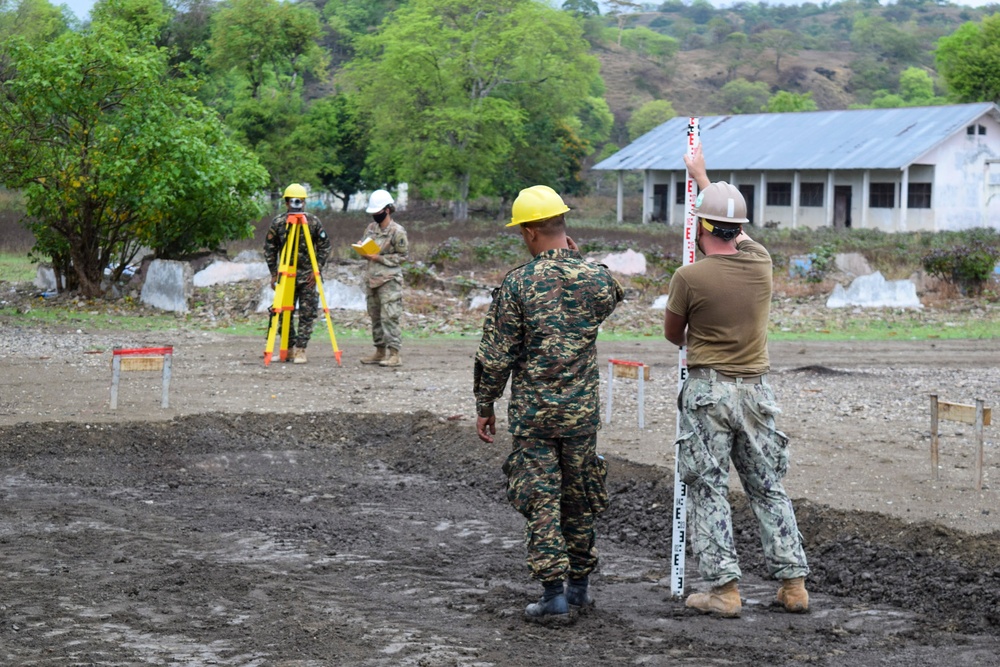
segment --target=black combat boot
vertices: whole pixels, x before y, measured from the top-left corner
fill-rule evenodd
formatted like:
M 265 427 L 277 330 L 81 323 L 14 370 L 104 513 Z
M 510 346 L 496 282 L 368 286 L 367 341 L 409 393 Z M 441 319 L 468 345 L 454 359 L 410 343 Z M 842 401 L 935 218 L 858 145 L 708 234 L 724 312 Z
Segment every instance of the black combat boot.
M 589 577 L 584 577 L 581 579 L 570 578 L 567 583 L 566 592 L 567 601 L 570 606 L 581 607 L 586 607 L 594 605 L 594 600 L 589 593 Z
M 527 605 L 525 615 L 530 618 L 539 619 L 544 617 L 561 618 L 567 618 L 569 614 L 569 608 L 566 595 L 563 591 L 564 587 L 564 582 L 560 580 L 555 582 L 545 582 L 543 595 L 538 602 Z

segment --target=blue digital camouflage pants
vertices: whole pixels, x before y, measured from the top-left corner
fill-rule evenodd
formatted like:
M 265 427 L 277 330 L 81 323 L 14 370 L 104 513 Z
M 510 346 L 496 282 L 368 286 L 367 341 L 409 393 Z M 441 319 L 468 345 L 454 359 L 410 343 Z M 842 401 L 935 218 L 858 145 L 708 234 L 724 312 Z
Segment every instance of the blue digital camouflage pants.
M 400 322 L 403 310 L 402 293 L 402 284 L 396 280 L 391 280 L 376 288 L 366 286 L 366 300 L 367 308 L 372 324 L 372 332 L 373 342 L 376 347 L 389 347 L 397 350 L 401 350 L 401 327 Z
M 567 577 L 582 578 L 590 574 L 598 564 L 594 526 L 595 518 L 609 506 L 606 488 L 607 463 L 596 454 L 596 433 L 577 437 L 546 439 L 513 437 L 514 449 L 502 468 L 508 479 L 507 496 L 512 506 L 526 518 L 525 538 L 528 555 L 528 564 L 534 578 L 544 583 L 563 580 Z
M 733 536 L 730 505 L 728 501 L 730 458 L 738 474 L 758 524 L 766 565 L 772 577 L 782 579 L 807 576 L 809 570 L 792 505 L 781 482 L 788 468 L 788 437 L 776 429 L 774 416 L 779 412 L 772 389 L 765 380 L 760 384 L 688 378 L 682 391 L 678 467 L 681 478 L 688 486 L 689 509 L 688 526 L 700 574 L 711 585 L 718 586 L 741 577 Z

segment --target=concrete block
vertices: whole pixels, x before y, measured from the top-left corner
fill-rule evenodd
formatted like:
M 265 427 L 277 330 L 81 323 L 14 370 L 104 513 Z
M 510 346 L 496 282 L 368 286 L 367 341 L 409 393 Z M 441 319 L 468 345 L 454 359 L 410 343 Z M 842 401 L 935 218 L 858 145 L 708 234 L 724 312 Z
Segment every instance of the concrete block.
M 322 282 L 328 308 L 335 309 L 362 311 L 367 311 L 366 297 L 363 290 L 357 286 L 347 285 L 335 279 L 326 279 Z M 274 291 L 267 282 L 262 288 L 256 312 L 265 312 L 274 304 Z
M 265 262 L 240 262 L 216 261 L 194 274 L 193 283 L 194 287 L 204 287 L 213 285 L 251 280 L 258 280 L 270 278 L 270 273 Z
M 625 275 L 645 275 L 646 271 L 646 260 L 644 255 L 630 249 L 620 253 L 611 253 L 607 255 L 600 261 L 604 264 L 613 272 Z
M 836 269 L 845 274 L 852 277 L 858 277 L 872 274 L 873 270 L 863 255 L 859 253 L 839 253 L 835 255 L 835 265 Z
M 170 260 L 154 260 L 149 264 L 140 296 L 141 302 L 155 308 L 168 311 L 186 313 L 189 309 L 189 303 L 193 290 L 193 271 L 188 263 Z
M 50 264 L 38 264 L 36 272 L 36 276 L 33 284 L 44 291 L 48 292 L 57 290 L 57 284 L 55 271 Z M 63 285 L 65 288 L 65 280 Z
M 855 279 L 847 289 L 838 284 L 826 302 L 827 308 L 836 308 L 849 306 L 874 307 L 923 308 L 917 294 L 915 284 L 909 280 L 886 281 L 879 271 L 872 274 Z

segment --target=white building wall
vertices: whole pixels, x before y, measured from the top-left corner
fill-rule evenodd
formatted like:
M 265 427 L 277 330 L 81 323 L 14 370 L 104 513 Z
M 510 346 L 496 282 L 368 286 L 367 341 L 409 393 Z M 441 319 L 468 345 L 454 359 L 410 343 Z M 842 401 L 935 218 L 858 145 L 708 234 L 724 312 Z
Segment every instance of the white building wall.
M 986 226 L 1000 228 L 1000 205 L 994 199 L 987 207 L 988 191 L 986 180 L 986 161 L 990 159 L 1000 159 L 1000 125 L 989 115 L 985 115 L 975 122 L 974 134 L 970 135 L 963 129 L 921 158 L 920 163 L 936 164 L 936 179 L 932 194 L 932 206 L 935 212 L 936 231 L 955 230 Z M 985 135 L 980 135 L 978 129 L 980 125 L 985 128 Z

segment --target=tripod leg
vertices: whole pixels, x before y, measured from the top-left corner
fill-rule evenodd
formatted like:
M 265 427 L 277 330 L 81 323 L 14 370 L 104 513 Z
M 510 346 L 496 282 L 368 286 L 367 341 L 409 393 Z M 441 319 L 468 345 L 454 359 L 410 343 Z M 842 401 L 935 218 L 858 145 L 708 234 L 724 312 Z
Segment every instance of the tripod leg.
M 290 242 L 294 225 L 286 222 L 286 240 L 281 252 L 278 271 L 279 279 L 275 289 L 274 299 L 272 304 L 266 346 L 264 353 L 264 360 L 265 366 L 269 365 L 272 359 L 275 342 L 282 318 L 283 312 L 283 297 L 288 279 L 288 273 L 292 270 L 289 265 L 293 246 Z
M 308 227 L 304 225 L 303 228 L 312 269 L 315 279 L 321 305 L 323 309 L 328 330 L 332 345 L 335 358 L 339 366 L 341 363 L 341 352 L 338 347 L 330 315 L 329 308 L 326 301 L 322 283 L 322 279 L 310 233 Z
M 289 234 L 289 258 L 288 269 L 283 278 L 283 288 L 281 292 L 281 336 L 279 356 L 281 361 L 287 361 L 291 328 L 292 328 L 292 316 L 295 305 L 295 293 L 300 225 L 289 214 L 289 223 L 291 227 Z

